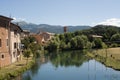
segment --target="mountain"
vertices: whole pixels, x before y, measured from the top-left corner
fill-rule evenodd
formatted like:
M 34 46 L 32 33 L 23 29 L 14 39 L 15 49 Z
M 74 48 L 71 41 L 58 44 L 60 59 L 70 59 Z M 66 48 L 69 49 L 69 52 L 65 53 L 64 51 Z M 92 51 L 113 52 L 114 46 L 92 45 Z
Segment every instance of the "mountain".
M 36 25 L 38 24 L 28 23 L 24 21 L 19 21 L 21 22 L 14 22 L 14 23 L 19 25 L 23 30 L 25 29 L 30 30 L 30 32 L 36 33 L 40 31 L 45 31 L 53 33 L 63 33 L 63 27 L 65 26 L 55 25 L 42 24 Z M 92 27 L 89 26 L 67 26 L 67 32 L 73 32 L 79 30 L 88 29 Z

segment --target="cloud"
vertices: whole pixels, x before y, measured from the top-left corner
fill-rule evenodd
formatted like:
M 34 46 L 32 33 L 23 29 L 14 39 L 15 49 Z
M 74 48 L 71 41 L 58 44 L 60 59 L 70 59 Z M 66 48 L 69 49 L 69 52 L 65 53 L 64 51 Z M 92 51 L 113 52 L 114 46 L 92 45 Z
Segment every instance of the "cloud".
M 19 18 L 13 17 L 14 20 L 12 21 L 17 22 L 22 21 L 26 21 L 26 19 L 24 18 Z
M 13 17 L 14 20 L 17 20 L 15 19 L 17 18 Z
M 98 25 L 110 25 L 119 26 L 120 28 L 120 19 L 116 18 L 110 18 L 112 19 L 108 19 L 102 22 L 95 24 Z

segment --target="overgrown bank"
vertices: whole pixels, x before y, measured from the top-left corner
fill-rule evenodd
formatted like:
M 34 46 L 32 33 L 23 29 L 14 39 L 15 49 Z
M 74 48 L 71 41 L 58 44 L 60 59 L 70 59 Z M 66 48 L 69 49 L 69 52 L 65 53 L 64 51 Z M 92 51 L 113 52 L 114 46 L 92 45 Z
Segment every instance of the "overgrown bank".
M 28 58 L 28 62 L 26 65 L 26 58 L 24 58 L 20 61 L 12 64 L 3 68 L 0 69 L 0 80 L 10 80 L 14 78 L 22 73 L 27 70 L 31 68 L 35 61 L 34 61 L 32 57 L 30 57 Z
M 113 48 L 103 49 L 93 50 L 91 55 L 90 53 L 90 56 L 103 64 L 108 67 L 110 67 L 116 70 L 120 70 L 120 52 L 119 54 L 120 50 L 120 47 L 116 47 L 118 48 Z

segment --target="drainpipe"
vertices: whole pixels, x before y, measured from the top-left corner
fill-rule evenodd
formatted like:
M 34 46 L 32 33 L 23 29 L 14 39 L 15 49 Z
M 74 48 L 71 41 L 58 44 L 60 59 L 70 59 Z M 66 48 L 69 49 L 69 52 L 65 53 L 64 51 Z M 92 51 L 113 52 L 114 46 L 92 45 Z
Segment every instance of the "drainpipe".
M 8 27 L 8 36 L 9 46 L 8 44 L 9 48 L 10 59 L 10 63 L 12 63 L 12 59 L 11 48 L 11 35 L 10 31 L 11 27 L 10 25 L 10 21 L 9 20 Z

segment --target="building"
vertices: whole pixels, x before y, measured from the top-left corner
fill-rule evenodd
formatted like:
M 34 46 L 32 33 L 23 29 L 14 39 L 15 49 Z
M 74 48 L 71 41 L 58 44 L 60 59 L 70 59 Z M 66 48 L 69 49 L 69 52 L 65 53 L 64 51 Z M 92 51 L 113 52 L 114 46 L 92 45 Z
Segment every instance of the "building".
M 12 59 L 12 63 L 18 60 L 19 58 L 20 60 L 21 48 L 21 36 L 22 30 L 19 26 L 12 23 L 11 22 L 10 29 L 10 51 Z
M 22 30 L 20 27 L 10 22 L 14 19 L 0 15 L 0 67 L 5 67 L 3 66 L 9 65 L 17 60 L 18 54 L 18 53 L 19 52 L 14 53 L 15 51 L 15 50 L 19 51 L 20 49 L 20 47 L 18 47 L 20 44 L 20 34 Z M 15 54 L 15 57 L 16 59 L 13 58 L 14 54 Z M 14 49 L 15 47 L 16 49 Z
M 30 35 L 30 31 L 28 30 L 23 30 L 22 35 L 21 33 L 21 38 L 24 39 L 25 37 L 29 37 Z
M 42 32 L 39 34 L 42 38 L 42 42 L 45 43 L 43 42 L 48 42 L 50 39 L 51 41 L 51 39 L 54 35 L 54 33 L 44 32 Z
M 63 29 L 64 29 L 64 33 L 68 32 L 67 31 L 67 26 L 64 26 Z
M 54 33 L 44 32 L 40 32 L 40 33 L 32 35 L 34 38 L 35 36 L 35 38 L 37 42 L 37 43 L 42 44 L 46 44 L 50 39 L 51 41 L 51 39 L 54 35 Z
M 97 35 L 90 35 L 94 38 L 103 38 L 103 36 Z
M 9 44 L 10 46 L 10 37 L 9 39 L 10 35 L 10 23 L 12 19 L 7 17 L 1 16 L 0 17 L 0 67 L 2 67 L 10 64 L 11 62 L 11 58 L 10 49 Z
M 40 35 L 36 34 L 32 34 L 31 36 L 32 36 L 36 39 L 37 43 L 42 44 L 42 37 Z

